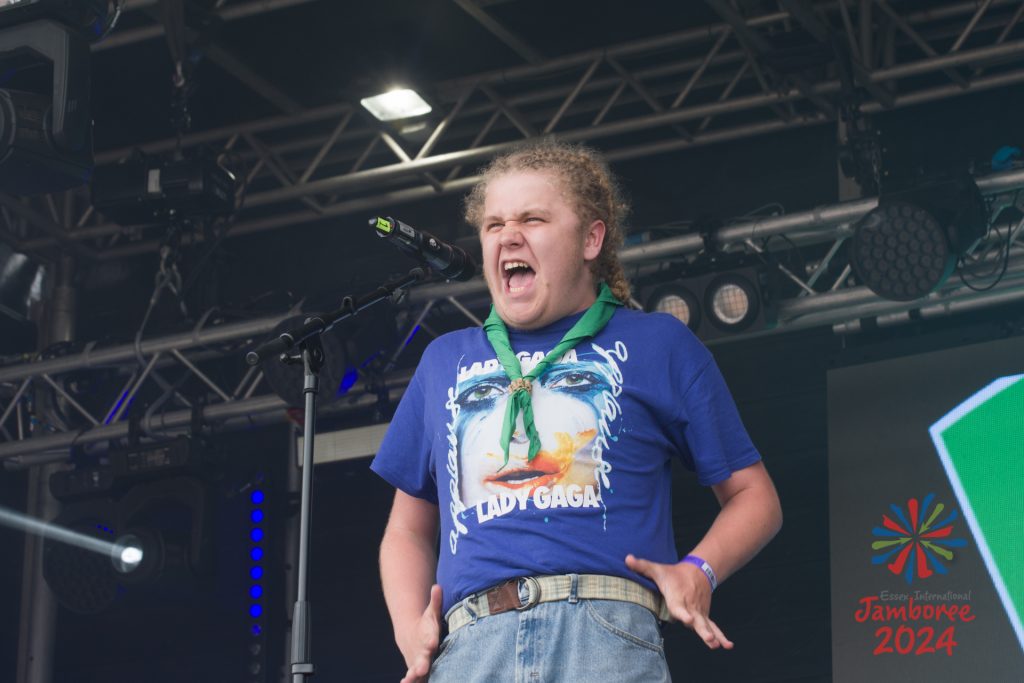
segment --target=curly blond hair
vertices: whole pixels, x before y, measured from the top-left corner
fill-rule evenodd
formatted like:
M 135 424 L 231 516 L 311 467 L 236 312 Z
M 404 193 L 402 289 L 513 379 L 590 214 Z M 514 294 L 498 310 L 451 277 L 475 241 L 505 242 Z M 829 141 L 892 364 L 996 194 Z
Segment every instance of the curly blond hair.
M 618 184 L 603 155 L 589 147 L 549 140 L 522 147 L 494 158 L 483 170 L 481 180 L 466 197 L 464 203 L 464 219 L 477 230 L 481 227 L 483 207 L 489 182 L 505 174 L 520 171 L 542 171 L 552 173 L 561 183 L 563 191 L 570 197 L 582 226 L 587 226 L 596 220 L 602 220 L 607 228 L 600 254 L 590 265 L 597 282 L 605 281 L 617 299 L 628 304 L 631 298 L 630 284 L 618 257 L 618 251 L 623 244 L 625 231 L 624 224 L 630 206 L 624 198 Z

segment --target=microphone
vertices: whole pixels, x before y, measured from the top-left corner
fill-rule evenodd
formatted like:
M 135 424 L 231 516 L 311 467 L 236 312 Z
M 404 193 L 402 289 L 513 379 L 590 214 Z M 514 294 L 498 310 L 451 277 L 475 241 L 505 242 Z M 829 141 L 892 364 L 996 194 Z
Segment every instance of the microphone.
M 387 239 L 400 249 L 425 263 L 448 279 L 463 281 L 471 279 L 476 274 L 476 267 L 470 255 L 459 247 L 442 241 L 429 233 L 417 230 L 393 218 L 376 216 L 369 220 L 369 225 L 376 230 L 378 237 Z

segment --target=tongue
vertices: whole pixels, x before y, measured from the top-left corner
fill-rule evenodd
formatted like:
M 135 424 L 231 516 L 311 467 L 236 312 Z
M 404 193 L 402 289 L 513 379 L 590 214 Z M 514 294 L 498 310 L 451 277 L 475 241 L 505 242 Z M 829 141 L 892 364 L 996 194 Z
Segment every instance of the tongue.
M 527 286 L 534 280 L 534 271 L 530 270 L 517 270 L 509 277 L 509 288 L 519 288 Z

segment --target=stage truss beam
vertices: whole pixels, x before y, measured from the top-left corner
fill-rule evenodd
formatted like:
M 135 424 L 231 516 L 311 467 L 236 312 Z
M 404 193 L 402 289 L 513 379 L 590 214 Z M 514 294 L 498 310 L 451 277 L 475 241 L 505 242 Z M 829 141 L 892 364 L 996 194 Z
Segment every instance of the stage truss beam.
M 786 0 L 793 10 L 742 18 L 725 10 L 732 23 L 722 23 L 437 84 L 443 110 L 427 143 L 415 154 L 403 152 L 403 141 L 388 136 L 343 103 L 183 136 L 183 146 L 235 147 L 234 153 L 254 164 L 244 204 L 228 238 L 353 213 L 384 202 L 395 204 L 464 191 L 471 182 L 462 172 L 521 141 L 549 133 L 570 141 L 602 142 L 612 159 L 632 159 L 835 120 L 820 104 L 842 96 L 842 83 L 826 70 L 816 80 L 793 87 L 765 82 L 757 57 L 735 44 L 738 31 L 767 50 L 761 30 L 808 25 L 812 36 L 842 25 L 853 55 L 861 53 L 854 80 L 869 93 L 860 111 L 873 113 L 1024 82 L 1024 41 L 1007 38 L 1020 18 L 1020 4 L 993 0 L 982 13 L 974 2 L 949 3 L 898 18 L 912 31 L 898 31 L 893 64 L 872 69 L 863 32 L 857 45 L 856 27 L 866 21 L 885 20 L 899 8 L 887 3 L 871 14 L 872 1 L 853 9 L 835 2 L 810 5 L 802 0 Z M 38 234 L 14 239 L 17 248 L 37 254 L 82 243 L 101 259 L 125 258 L 158 250 L 163 226 L 120 226 L 102 221 L 81 192 L 74 205 L 84 207 L 74 226 L 58 236 L 29 220 Z M 658 130 L 664 138 L 640 145 L 618 142 L 628 133 Z M 150 154 L 173 149 L 177 139 L 140 144 Z M 127 148 L 98 154 L 101 163 L 117 162 L 131 152 Z M 365 191 L 384 183 L 389 189 L 370 198 Z M 132 245 L 118 245 L 116 235 L 132 235 Z M 958 83 L 934 77 L 948 72 L 958 75 Z M 922 57 L 917 38 L 935 54 Z M 728 121 L 732 115 L 744 115 L 743 124 Z
M 0 389 L 6 389 L 0 401 L 0 460 L 11 460 L 12 466 L 24 466 L 66 457 L 71 445 L 119 439 L 127 435 L 126 406 L 146 382 L 158 380 L 157 366 L 181 371 L 177 382 L 157 381 L 164 397 L 137 420 L 142 433 L 154 435 L 176 432 L 195 424 L 245 425 L 286 419 L 284 402 L 267 390 L 260 371 L 233 363 L 238 378 L 228 383 L 204 369 L 216 355 L 209 347 L 264 338 L 293 311 L 250 321 L 206 326 L 204 322 L 188 332 L 102 348 L 92 341 L 79 354 L 0 367 Z M 754 219 L 723 226 L 708 237 L 721 252 L 764 254 L 776 235 L 799 247 L 828 245 L 823 257 L 804 272 L 784 271 L 785 276 L 797 285 L 797 294 L 778 302 L 778 322 L 773 328 L 727 338 L 715 343 L 831 325 L 837 333 L 855 332 L 866 317 L 883 326 L 1024 300 L 1024 220 L 1012 225 L 996 224 L 995 218 L 1008 206 L 1023 208 L 1024 168 L 977 178 L 979 189 L 990 200 L 992 229 L 975 253 L 984 253 L 990 245 L 1009 244 L 1007 273 L 989 291 L 972 291 L 955 274 L 937 292 L 914 302 L 896 302 L 882 299 L 863 286 L 850 286 L 848 264 L 833 276 L 830 267 L 857 221 L 879 204 L 877 198 L 866 198 L 795 213 Z M 484 296 L 487 287 L 479 277 L 466 283 L 440 283 L 413 288 L 404 301 L 410 321 L 386 368 L 392 369 L 417 324 L 426 327 L 426 316 L 438 303 L 451 306 L 474 325 L 480 320 L 466 302 Z M 628 247 L 620 253 L 628 274 L 669 262 L 683 262 L 706 249 L 702 235 L 688 234 Z M 78 430 L 60 430 L 42 436 L 28 414 L 28 389 L 43 382 L 89 422 Z M 72 373 L 91 368 L 115 368 L 126 380 L 107 388 L 109 408 L 103 421 L 73 400 L 61 381 Z M 377 399 L 370 392 L 355 390 L 336 410 L 361 410 Z M 188 378 L 201 393 L 198 404 L 190 402 L 174 389 Z M 387 383 L 397 392 L 409 378 L 387 376 Z M 166 401 L 183 406 L 171 412 L 158 412 Z

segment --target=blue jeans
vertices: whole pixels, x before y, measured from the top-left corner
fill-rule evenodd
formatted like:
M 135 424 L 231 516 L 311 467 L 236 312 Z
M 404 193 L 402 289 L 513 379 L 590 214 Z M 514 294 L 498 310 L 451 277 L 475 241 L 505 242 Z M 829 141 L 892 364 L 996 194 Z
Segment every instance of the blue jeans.
M 430 683 L 586 683 L 654 683 L 670 681 L 659 623 L 649 610 L 634 603 L 609 600 L 571 600 L 541 603 L 523 611 L 511 611 L 478 619 L 448 635 L 441 644 L 429 677 Z

